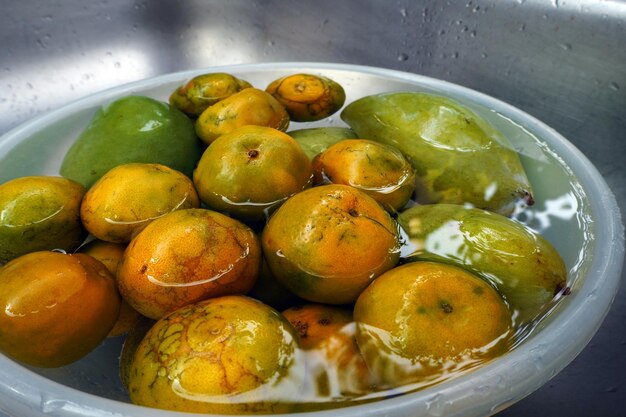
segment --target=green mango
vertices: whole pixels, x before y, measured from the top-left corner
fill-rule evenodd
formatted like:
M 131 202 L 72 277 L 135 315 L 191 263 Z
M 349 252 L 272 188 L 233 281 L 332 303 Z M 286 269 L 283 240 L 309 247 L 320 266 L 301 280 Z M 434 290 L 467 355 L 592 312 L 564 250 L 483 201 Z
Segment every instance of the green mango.
M 320 127 L 318 128 L 309 128 L 290 131 L 287 133 L 300 144 L 306 154 L 311 160 L 317 155 L 325 150 L 330 146 L 342 140 L 349 139 L 356 139 L 357 137 L 356 133 L 349 128 L 339 127 Z
M 506 138 L 486 121 L 463 106 L 447 97 L 417 92 L 400 92 L 368 96 L 352 102 L 341 112 L 341 117 L 356 133 L 360 138 L 374 140 L 396 147 L 410 160 L 417 173 L 417 198 L 420 203 L 439 203 L 466 204 L 503 214 L 510 214 L 520 199 L 529 205 L 533 203 L 531 187 L 518 155 Z
M 567 293 L 567 271 L 563 260 L 555 248 L 541 235 L 517 221 L 495 213 L 479 209 L 450 204 L 417 205 L 406 210 L 398 216 L 398 222 L 405 234 L 404 260 L 411 261 L 422 260 L 444 262 L 464 268 L 490 282 L 517 313 L 519 322 L 526 322 L 536 317 L 544 311 L 557 294 Z
M 65 155 L 60 171 L 61 175 L 78 182 L 88 188 L 113 167 L 123 164 L 134 162 L 162 164 L 179 171 L 190 177 L 202 151 L 191 121 L 186 115 L 172 106 L 148 97 L 140 96 L 126 96 L 102 107 L 96 113 L 87 127 Z

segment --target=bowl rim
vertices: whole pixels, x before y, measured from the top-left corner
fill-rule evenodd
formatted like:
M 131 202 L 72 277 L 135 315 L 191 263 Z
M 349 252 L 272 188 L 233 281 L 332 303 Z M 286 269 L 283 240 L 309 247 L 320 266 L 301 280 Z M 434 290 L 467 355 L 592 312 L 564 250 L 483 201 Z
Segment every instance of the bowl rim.
M 114 98 L 177 81 L 181 81 L 205 72 L 231 72 L 235 74 L 248 71 L 346 71 L 378 76 L 425 87 L 493 109 L 521 124 L 549 146 L 573 172 L 586 174 L 577 178 L 588 198 L 594 218 L 595 236 L 609 243 L 600 250 L 600 244 L 593 245 L 588 275 L 595 279 L 586 279 L 567 309 L 567 314 L 546 324 L 542 331 L 543 338 L 530 338 L 511 352 L 469 373 L 420 391 L 376 402 L 330 410 L 284 415 L 294 417 L 307 415 L 320 417 L 427 415 L 478 415 L 493 414 L 518 401 L 541 386 L 572 361 L 592 338 L 607 314 L 619 287 L 624 259 L 624 228 L 616 199 L 599 171 L 572 143 L 541 121 L 517 108 L 489 95 L 449 82 L 413 73 L 370 66 L 321 62 L 267 62 L 217 66 L 174 72 L 116 86 L 73 101 L 59 108 L 36 117 L 10 130 L 0 137 L 0 146 L 10 146 L 50 125 L 86 107 L 98 105 Z M 169 417 L 194 415 L 193 413 L 168 411 L 139 406 L 102 397 L 72 388 L 46 378 L 0 354 L 0 380 L 11 381 L 11 386 L 0 383 L 0 410 L 18 409 L 55 415 L 70 416 L 100 415 Z M 542 368 L 550 368 L 550 373 L 536 372 Z M 516 383 L 515 393 L 511 390 L 510 383 Z

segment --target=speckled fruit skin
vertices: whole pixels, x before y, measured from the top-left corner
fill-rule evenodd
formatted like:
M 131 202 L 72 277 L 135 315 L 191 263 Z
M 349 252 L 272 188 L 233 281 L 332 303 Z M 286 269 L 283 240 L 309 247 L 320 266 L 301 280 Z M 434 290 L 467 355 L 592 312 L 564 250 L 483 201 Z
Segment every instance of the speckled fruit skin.
M 377 276 L 394 266 L 398 262 L 400 246 L 397 225 L 387 212 L 373 199 L 355 188 L 344 185 L 331 184 L 312 188 L 297 194 L 285 202 L 270 218 L 262 234 L 262 242 L 264 255 L 274 276 L 290 290 L 299 296 L 310 301 L 331 304 L 341 304 L 353 302 L 364 288 Z
M 313 159 L 313 167 L 316 183 L 327 181 L 331 183 L 348 185 L 355 187 L 369 195 L 377 201 L 387 210 L 392 213 L 396 213 L 404 207 L 411 197 L 415 188 L 415 174 L 413 168 L 401 152 L 394 148 L 380 143 L 363 139 L 352 139 L 341 141 L 332 145 Z
M 224 414 L 262 414 L 288 412 L 287 400 L 291 400 L 298 389 L 297 384 L 288 381 L 297 347 L 297 338 L 291 325 L 282 315 L 266 305 L 245 296 L 224 296 L 192 304 L 175 311 L 159 320 L 148 332 L 139 345 L 132 361 L 128 378 L 130 398 L 133 403 L 151 407 L 181 411 Z M 277 396 L 285 395 L 282 403 Z M 279 394 L 281 388 L 288 390 Z
M 279 101 L 286 109 L 291 120 L 301 122 L 317 121 L 326 118 L 338 111 L 345 104 L 346 95 L 342 86 L 328 77 L 312 74 L 299 73 L 286 76 L 272 82 L 267 86 L 266 91 Z
M 195 129 L 198 136 L 205 144 L 210 144 L 220 136 L 247 125 L 264 126 L 283 131 L 287 130 L 289 123 L 289 116 L 284 108 L 274 97 L 262 90 L 254 88 L 246 88 L 220 101 L 204 110 L 195 123 Z
M 135 237 L 127 247 L 117 271 L 118 286 L 123 297 L 132 307 L 149 318 L 158 319 L 167 313 L 191 303 L 212 297 L 230 294 L 243 294 L 250 290 L 258 276 L 261 260 L 261 251 L 258 239 L 252 230 L 241 222 L 214 211 L 203 209 L 187 209 L 172 212 L 152 222 Z

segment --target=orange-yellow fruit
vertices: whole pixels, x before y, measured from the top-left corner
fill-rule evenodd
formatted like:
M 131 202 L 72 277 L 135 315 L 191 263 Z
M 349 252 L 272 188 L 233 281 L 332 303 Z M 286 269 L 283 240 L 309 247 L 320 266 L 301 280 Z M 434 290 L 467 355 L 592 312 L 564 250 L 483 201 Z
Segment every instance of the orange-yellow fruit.
M 207 298 L 230 294 L 243 294 L 250 290 L 258 276 L 261 259 L 261 252 L 258 239 L 250 228 L 238 221 L 216 212 L 203 209 L 187 209 L 172 212 L 152 222 L 134 238 L 128 246 L 117 271 L 118 286 L 123 297 L 131 306 L 147 317 L 157 319 L 178 308 Z
M 244 126 L 218 138 L 206 149 L 193 175 L 193 180 L 201 199 L 208 207 L 221 212 L 226 212 L 234 217 L 245 220 L 265 220 L 269 213 L 291 196 L 310 186 L 312 181 L 312 172 L 311 163 L 299 144 L 285 133 L 272 128 L 259 126 Z
M 264 91 L 254 88 L 247 88 L 222 100 L 203 111 L 196 121 L 195 128 L 198 136 L 205 144 L 210 144 L 221 135 L 226 134 L 242 126 L 250 125 L 271 127 L 285 132 L 289 125 L 289 116 L 283 106 L 273 97 Z
M 123 256 L 125 245 L 97 240 L 93 240 L 84 246 L 80 248 L 80 252 L 91 256 L 103 263 L 112 275 L 115 276 L 117 267 Z M 135 324 L 142 315 L 129 305 L 126 301 L 122 299 L 120 310 L 117 321 L 107 336 L 114 337 L 127 333 Z
M 69 364 L 83 357 L 104 340 L 118 317 L 120 300 L 113 277 L 103 264 L 88 255 L 78 254 L 69 255 L 50 251 L 41 251 L 21 256 L 6 264 L 0 271 L 0 323 L 0 350 L 10 356 L 25 363 L 40 367 L 56 367 Z
M 318 304 L 306 304 L 292 307 L 286 310 L 282 314 L 294 327 L 298 334 L 300 347 L 305 350 L 309 372 L 309 378 L 315 381 L 318 394 L 321 398 L 334 399 L 335 404 L 341 398 L 346 399 L 371 392 L 374 388 L 373 380 L 359 351 L 354 335 L 355 327 L 351 311 L 341 307 Z
M 199 207 L 200 202 L 191 179 L 180 172 L 159 164 L 130 163 L 117 166 L 106 173 L 87 191 L 81 205 L 81 218 L 88 231 L 101 240 L 118 243 L 128 243 L 135 234 L 156 218 L 175 210 Z
M 320 120 L 333 114 L 343 106 L 346 96 L 342 86 L 328 77 L 310 74 L 293 74 L 276 80 L 269 84 L 265 90 L 274 97 L 286 108 L 291 120 L 299 122 L 304 122 Z
M 193 118 L 200 115 L 205 109 L 223 99 L 244 89 L 252 87 L 250 83 L 226 73 L 209 73 L 196 76 L 175 90 L 171 95 L 169 99 L 169 103 Z
M 355 188 L 343 185 L 326 185 L 309 189 L 297 194 L 288 200 L 272 215 L 263 232 L 262 239 L 264 254 L 274 276 L 290 290 L 306 300 L 331 304 L 342 304 L 354 301 L 365 287 L 377 276 L 394 266 L 399 258 L 399 241 L 397 225 L 387 212 L 372 198 Z
M 383 386 L 397 386 L 409 383 L 430 384 L 461 370 L 475 366 L 506 351 L 512 340 L 512 322 L 511 313 L 500 295 L 488 284 L 478 277 L 458 267 L 434 262 L 413 262 L 393 269 L 378 277 L 359 297 L 355 305 L 354 318 L 357 324 L 356 339 L 369 368 Z
M 415 173 L 411 165 L 401 152 L 394 148 L 377 142 L 361 139 L 348 139 L 334 144 L 313 159 L 313 170 L 318 183 L 325 181 L 332 183 L 350 185 L 368 194 L 380 203 L 384 208 L 393 213 L 400 211 L 409 200 L 415 188 Z
M 242 296 L 223 296 L 192 304 L 175 311 L 159 320 L 148 332 L 138 347 L 132 362 L 128 379 L 130 399 L 133 403 L 145 406 L 180 411 L 217 414 L 262 414 L 286 412 L 288 408 L 285 400 L 293 399 L 300 389 L 292 371 L 295 365 L 297 339 L 289 322 L 276 311 L 258 301 Z

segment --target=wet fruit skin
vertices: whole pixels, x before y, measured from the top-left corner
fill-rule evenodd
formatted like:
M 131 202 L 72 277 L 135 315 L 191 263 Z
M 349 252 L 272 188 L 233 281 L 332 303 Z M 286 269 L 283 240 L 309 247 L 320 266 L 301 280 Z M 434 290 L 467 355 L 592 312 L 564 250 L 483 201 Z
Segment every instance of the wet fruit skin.
M 286 132 L 289 125 L 289 117 L 285 109 L 274 97 L 262 90 L 254 88 L 247 88 L 222 100 L 206 109 L 198 118 L 195 123 L 196 134 L 204 142 L 209 145 L 220 136 L 246 125 L 263 126 L 269 127 Z
M 73 251 L 81 244 L 86 234 L 80 219 L 80 205 L 85 191 L 84 187 L 73 181 L 61 177 L 41 176 L 28 176 L 14 179 L 0 185 L 0 266 L 12 259 L 27 253 L 43 250 L 61 249 L 67 251 Z
M 321 304 L 308 303 L 295 306 L 282 312 L 283 316 L 294 326 L 299 338 L 299 346 L 306 351 L 309 364 L 310 378 L 317 382 L 317 389 L 320 397 L 331 397 L 337 406 L 338 398 L 343 396 L 345 400 L 356 395 L 372 392 L 374 382 L 360 353 L 354 335 L 355 328 L 352 315 L 352 311 L 346 308 Z
M 433 203 L 470 204 L 475 207 L 509 215 L 519 201 L 529 205 L 533 203 L 531 187 L 517 152 L 502 134 L 471 110 L 447 97 L 418 92 L 400 92 L 366 96 L 351 103 L 341 112 L 341 117 L 360 137 L 380 142 L 395 147 L 409 159 L 417 174 L 417 195 L 419 203 Z
M 175 211 L 153 221 L 132 240 L 126 249 L 117 271 L 118 287 L 125 300 L 140 313 L 150 318 L 157 319 L 170 312 L 185 305 L 208 298 L 230 294 L 244 294 L 253 286 L 259 272 L 261 257 L 260 245 L 253 231 L 243 223 L 214 211 L 203 209 L 187 209 Z
M 232 414 L 278 413 L 287 411 L 287 404 L 269 396 L 281 385 L 290 390 L 285 397 L 291 399 L 299 387 L 285 380 L 294 364 L 294 356 L 297 345 L 297 338 L 289 322 L 276 311 L 258 301 L 242 296 L 223 296 L 188 305 L 162 318 L 148 332 L 140 344 L 134 356 L 129 375 L 129 390 L 131 401 L 136 404 L 163 409 L 203 413 Z
M 316 128 L 309 128 L 293 130 L 286 132 L 300 144 L 304 151 L 311 160 L 330 146 L 344 139 L 356 139 L 357 137 L 355 132 L 348 128 L 340 127 L 320 127 Z
M 93 240 L 80 248 L 80 252 L 91 256 L 104 264 L 111 274 L 115 277 L 118 265 L 122 258 L 126 245 L 97 240 Z M 142 315 L 129 305 L 126 301 L 122 299 L 119 314 L 116 323 L 110 331 L 107 337 L 115 337 L 127 333 L 135 324 Z
M 169 99 L 170 104 L 182 111 L 191 117 L 198 117 L 205 109 L 221 100 L 230 96 L 246 88 L 252 87 L 251 84 L 230 74 L 224 73 L 210 73 L 198 75 L 194 77 L 178 88 L 172 93 Z
M 407 235 L 407 259 L 412 260 L 429 260 L 449 263 L 466 269 L 491 282 L 503 295 L 512 308 L 518 312 L 518 321 L 523 322 L 537 317 L 551 300 L 560 292 L 566 288 L 567 269 L 559 253 L 543 236 L 518 222 L 503 216 L 483 210 L 456 205 L 436 204 L 416 206 L 406 210 L 398 216 L 398 222 Z
M 163 164 L 190 177 L 193 169 L 201 154 L 201 147 L 194 130 L 193 124 L 186 115 L 166 103 L 143 96 L 126 96 L 100 108 L 77 140 L 68 151 L 64 158 L 60 171 L 62 176 L 72 179 L 89 188 L 103 175 L 117 165 L 134 162 Z
M 285 202 L 270 218 L 262 234 L 263 251 L 273 275 L 292 292 L 309 301 L 333 304 L 342 304 L 354 301 L 372 279 L 394 266 L 399 258 L 399 244 L 396 224 L 386 211 L 373 199 L 355 188 L 343 185 L 332 184 L 312 188 L 297 194 Z
M 328 77 L 311 74 L 294 74 L 277 79 L 269 84 L 265 90 L 278 100 L 286 109 L 292 121 L 305 122 L 321 120 L 333 114 L 343 106 L 346 96 L 342 86 Z
M 129 243 L 132 237 L 153 220 L 174 210 L 200 207 L 200 200 L 190 178 L 179 172 L 161 164 L 130 163 L 117 166 L 106 173 L 87 191 L 81 205 L 81 217 L 86 229 L 98 239 L 116 243 Z
M 316 183 L 322 183 L 326 181 L 331 183 L 349 185 L 366 193 L 376 200 L 389 212 L 395 213 L 405 206 L 411 197 L 415 188 L 415 174 L 411 165 L 398 150 L 389 146 L 376 142 L 363 139 L 350 139 L 335 143 L 313 159 L 313 169 Z
M 247 220 L 265 220 L 271 211 L 291 196 L 310 186 L 312 182 L 312 170 L 310 162 L 297 142 L 283 132 L 272 128 L 259 126 L 244 126 L 216 139 L 204 153 L 193 175 L 193 181 L 202 201 L 209 207 L 220 212 L 226 212 L 237 218 Z
M 103 264 L 88 255 L 82 254 L 69 255 L 51 251 L 41 251 L 27 254 L 13 260 L 0 269 L 0 320 L 0 350 L 19 361 L 38 367 L 57 367 L 69 364 L 83 357 L 104 340 L 117 319 L 120 306 L 120 299 L 113 277 Z
M 354 309 L 354 319 L 357 324 L 356 339 L 367 364 L 382 386 L 399 386 L 413 382 L 428 382 L 443 377 L 453 364 L 464 367 L 473 362 L 485 361 L 505 352 L 511 344 L 512 317 L 509 309 L 498 293 L 482 279 L 458 267 L 434 262 L 412 262 L 395 268 L 380 276 L 359 296 Z

